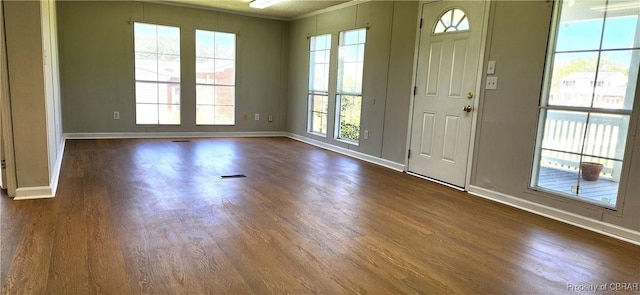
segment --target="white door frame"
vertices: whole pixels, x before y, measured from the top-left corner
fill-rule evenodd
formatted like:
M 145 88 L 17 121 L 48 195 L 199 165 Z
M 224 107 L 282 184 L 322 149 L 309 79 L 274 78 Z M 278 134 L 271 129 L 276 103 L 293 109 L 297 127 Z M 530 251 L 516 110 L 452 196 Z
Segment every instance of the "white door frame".
M 470 184 L 471 179 L 472 167 L 476 135 L 477 121 L 479 117 L 478 108 L 480 101 L 484 96 L 484 87 L 482 87 L 485 79 L 484 71 L 485 65 L 485 54 L 487 42 L 489 22 L 489 16 L 493 0 L 486 0 L 483 13 L 483 22 L 481 36 L 481 40 L 479 52 L 478 65 L 477 80 L 475 88 L 476 98 L 473 103 L 473 107 L 470 138 L 468 150 L 468 157 L 466 170 L 465 185 L 462 190 L 466 191 Z M 410 105 L 408 122 L 407 135 L 405 158 L 405 172 L 412 175 L 442 184 L 460 190 L 460 187 L 455 186 L 413 173 L 408 171 L 409 163 L 409 152 L 412 136 L 412 127 L 415 99 L 415 95 L 413 89 L 416 89 L 417 83 L 418 64 L 419 58 L 419 52 L 421 41 L 421 30 L 419 27 L 422 19 L 424 4 L 435 2 L 439 2 L 442 0 L 426 0 L 419 3 L 420 7 L 418 14 L 416 37 L 413 68 L 412 94 L 410 100 Z M 423 29 L 430 24 L 423 24 Z
M 0 92 L 0 112 L 1 128 L 0 132 L 2 148 L 2 160 L 4 160 L 6 169 L 4 171 L 3 177 L 6 177 L 5 187 L 9 196 L 11 197 L 15 196 L 17 185 L 14 148 L 12 122 L 12 118 L 10 94 L 8 79 L 8 60 L 5 41 L 5 31 L 3 13 L 3 3 L 0 3 Z

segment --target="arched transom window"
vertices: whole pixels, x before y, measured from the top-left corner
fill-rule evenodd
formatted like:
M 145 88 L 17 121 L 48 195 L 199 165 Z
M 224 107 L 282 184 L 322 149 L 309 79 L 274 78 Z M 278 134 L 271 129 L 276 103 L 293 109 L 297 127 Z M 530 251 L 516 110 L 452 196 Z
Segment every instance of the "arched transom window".
M 465 13 L 460 9 L 454 8 L 448 10 L 439 18 L 434 27 L 433 32 L 435 34 L 445 33 L 447 32 L 468 31 L 469 29 L 469 24 L 468 19 Z

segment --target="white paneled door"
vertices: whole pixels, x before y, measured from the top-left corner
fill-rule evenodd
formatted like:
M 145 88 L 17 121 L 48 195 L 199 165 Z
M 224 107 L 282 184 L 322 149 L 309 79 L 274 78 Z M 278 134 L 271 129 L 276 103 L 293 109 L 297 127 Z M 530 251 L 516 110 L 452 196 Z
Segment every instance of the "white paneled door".
M 420 39 L 410 143 L 409 172 L 417 174 L 460 187 L 464 187 L 467 173 L 467 164 L 469 151 L 474 102 L 476 98 L 476 94 L 485 5 L 485 1 L 443 1 L 423 4 L 422 11 L 422 27 L 420 33 Z

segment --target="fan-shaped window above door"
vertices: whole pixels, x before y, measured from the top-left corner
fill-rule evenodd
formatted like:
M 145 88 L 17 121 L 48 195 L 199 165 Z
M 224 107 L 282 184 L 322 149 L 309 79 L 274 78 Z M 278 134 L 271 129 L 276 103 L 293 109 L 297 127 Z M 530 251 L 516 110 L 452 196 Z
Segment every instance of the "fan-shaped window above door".
M 434 26 L 433 33 L 436 34 L 465 31 L 469 31 L 469 22 L 465 12 L 460 9 L 452 8 L 443 13 Z

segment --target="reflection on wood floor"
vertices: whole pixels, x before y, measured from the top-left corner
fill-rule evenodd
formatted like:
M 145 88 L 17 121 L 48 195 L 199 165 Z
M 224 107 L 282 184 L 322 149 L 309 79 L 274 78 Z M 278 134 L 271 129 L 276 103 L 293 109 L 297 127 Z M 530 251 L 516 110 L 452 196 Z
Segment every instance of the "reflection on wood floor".
M 57 198 L 22 202 L 1 197 L 1 281 L 3 294 L 170 294 L 365 293 L 382 294 L 428 293 L 557 294 L 569 292 L 568 286 L 614 282 L 637 283 L 640 270 L 640 247 L 480 198 L 414 177 L 284 138 L 247 138 L 243 139 L 195 139 L 185 142 L 166 140 L 67 140 Z M 244 173 L 245 178 L 220 178 Z

